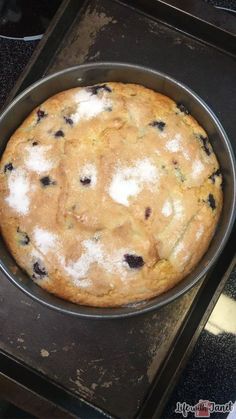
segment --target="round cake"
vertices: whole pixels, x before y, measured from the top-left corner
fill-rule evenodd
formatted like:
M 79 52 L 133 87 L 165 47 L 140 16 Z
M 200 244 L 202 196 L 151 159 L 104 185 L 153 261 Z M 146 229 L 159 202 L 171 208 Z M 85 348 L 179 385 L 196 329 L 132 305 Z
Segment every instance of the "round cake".
M 79 304 L 95 306 L 118 306 L 151 298 L 168 290 L 190 273 L 206 251 L 216 228 L 222 206 L 222 177 L 217 160 L 205 131 L 190 114 L 183 104 L 177 104 L 170 98 L 139 85 L 108 82 L 103 84 L 76 88 L 61 92 L 50 98 L 32 112 L 12 136 L 2 157 L 0 169 L 0 220 L 1 232 L 10 251 L 17 262 L 40 287 L 62 298 Z

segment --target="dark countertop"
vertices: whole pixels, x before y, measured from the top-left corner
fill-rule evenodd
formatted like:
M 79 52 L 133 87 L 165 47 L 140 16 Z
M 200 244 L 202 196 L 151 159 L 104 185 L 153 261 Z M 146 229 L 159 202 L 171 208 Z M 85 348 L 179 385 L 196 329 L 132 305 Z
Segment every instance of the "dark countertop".
M 10 91 L 13 87 L 16 81 L 28 62 L 38 42 L 39 41 L 23 42 L 25 41 L 2 39 L 0 37 L 0 108 L 2 107 Z
M 199 399 L 211 400 L 220 403 L 225 403 L 230 400 L 235 401 L 236 342 L 235 344 L 236 331 L 236 286 L 235 282 L 236 278 L 236 270 L 233 271 L 208 322 L 205 327 L 183 372 L 164 412 L 162 418 L 168 418 L 181 417 L 181 415 L 174 412 L 177 401 L 186 402 L 190 404 L 196 404 Z M 38 41 L 29 42 L 0 39 L 0 107 L 4 102 L 18 77 L 24 69 L 33 52 Z M 224 414 L 211 414 L 211 418 L 222 418 L 227 416 Z

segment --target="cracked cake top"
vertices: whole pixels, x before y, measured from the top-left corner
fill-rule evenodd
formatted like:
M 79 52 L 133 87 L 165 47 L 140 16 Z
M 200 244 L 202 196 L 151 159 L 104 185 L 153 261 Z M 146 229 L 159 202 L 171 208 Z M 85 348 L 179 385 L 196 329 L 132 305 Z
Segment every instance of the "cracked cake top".
M 217 160 L 205 131 L 189 113 L 184 104 L 177 104 L 170 98 L 139 85 L 107 82 L 99 85 L 69 89 L 50 98 L 33 111 L 12 136 L 2 157 L 0 169 L 1 229 L 4 239 L 17 262 L 38 285 L 62 298 L 81 304 L 97 306 L 116 306 L 153 297 L 171 288 L 191 271 L 206 251 L 216 228 L 222 205 L 222 177 Z

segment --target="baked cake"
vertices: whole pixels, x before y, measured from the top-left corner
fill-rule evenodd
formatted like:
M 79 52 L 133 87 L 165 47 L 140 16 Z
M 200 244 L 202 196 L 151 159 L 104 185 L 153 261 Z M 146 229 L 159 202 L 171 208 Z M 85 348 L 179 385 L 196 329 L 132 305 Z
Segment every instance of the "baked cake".
M 1 206 L 0 223 L 3 237 L 16 261 L 40 287 L 60 297 L 79 304 L 95 306 L 116 306 L 151 298 L 168 290 L 190 273 L 206 251 L 214 233 L 222 207 L 222 177 L 217 160 L 205 131 L 190 114 L 183 104 L 177 104 L 170 98 L 139 85 L 107 82 L 99 85 L 71 89 L 55 95 L 34 110 L 11 137 L 1 160 L 0 175 Z

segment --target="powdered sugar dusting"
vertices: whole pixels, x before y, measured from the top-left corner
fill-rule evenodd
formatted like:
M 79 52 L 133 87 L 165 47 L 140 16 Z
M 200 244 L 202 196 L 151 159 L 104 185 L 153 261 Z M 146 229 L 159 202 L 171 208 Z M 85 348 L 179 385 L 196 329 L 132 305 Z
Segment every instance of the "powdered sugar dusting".
M 196 233 L 196 240 L 198 241 L 202 236 L 205 230 L 204 226 L 202 225 L 200 225 L 200 226 Z
M 77 104 L 80 104 L 82 102 L 89 101 L 92 95 L 92 94 L 89 90 L 85 89 L 81 89 L 80 91 L 75 94 L 75 100 Z
M 191 161 L 191 158 L 189 152 L 187 150 L 183 150 L 183 155 L 185 159 L 189 161 L 190 159 Z
M 100 243 L 93 240 L 84 240 L 82 243 L 83 252 L 80 257 L 77 261 L 73 262 L 66 263 L 64 257 L 60 257 L 60 262 L 65 270 L 70 276 L 73 280 L 76 285 L 81 286 L 89 286 L 84 282 L 88 280 L 87 276 L 89 272 L 90 267 L 94 264 L 98 264 L 106 271 L 112 274 L 119 274 L 122 278 L 126 277 L 127 273 L 127 267 L 124 262 L 123 257 L 124 254 L 130 251 L 126 249 L 119 249 L 117 252 L 109 254 L 105 252 L 104 246 Z
M 49 251 L 55 249 L 57 241 L 57 236 L 53 233 L 50 232 L 45 229 L 39 228 L 41 227 L 36 227 L 34 230 L 33 235 L 36 245 L 40 251 L 44 254 L 47 254 L 48 252 Z
M 180 271 L 182 271 L 190 259 L 191 258 L 191 254 L 186 247 L 182 241 L 180 241 L 176 246 L 170 257 L 170 262 Z
M 184 208 L 180 199 L 175 199 L 173 202 L 173 204 L 175 215 L 176 218 L 181 219 L 183 217 L 184 213 Z
M 196 178 L 199 174 L 201 174 L 204 169 L 204 166 L 201 161 L 196 159 L 196 161 L 195 159 L 192 165 L 192 177 Z
M 176 152 L 180 151 L 182 147 L 181 146 L 180 142 L 181 140 L 181 136 L 180 134 L 176 134 L 174 138 L 166 143 L 166 149 L 172 152 Z
M 171 202 L 167 200 L 167 202 L 166 200 L 162 208 L 162 214 L 166 217 L 170 216 L 172 213 L 173 212 Z
M 88 178 L 91 180 L 90 185 L 90 187 L 95 187 L 95 186 L 97 182 L 97 170 L 95 165 L 90 163 L 88 163 L 81 168 L 80 175 L 81 178 Z
M 125 179 L 122 174 L 123 173 L 116 173 L 109 188 L 109 194 L 113 200 L 123 205 L 128 206 L 129 206 L 129 199 L 130 197 L 138 195 L 141 189 L 140 185 L 136 180 L 132 178 L 128 179 Z
M 178 243 L 175 248 L 172 254 L 173 257 L 176 257 L 179 253 L 183 251 L 185 247 L 183 242 L 182 241 Z
M 16 169 L 12 171 L 8 178 L 9 195 L 6 200 L 10 207 L 20 214 L 25 215 L 29 212 L 30 200 L 28 194 L 30 190 L 30 183 L 26 174 L 23 170 Z
M 96 262 L 101 264 L 103 260 L 103 253 L 100 244 L 91 240 L 85 240 L 82 244 L 83 247 L 85 251 L 76 262 L 70 264 L 66 266 L 65 267 L 66 272 L 75 279 L 83 279 L 86 275 L 87 274 L 91 264 Z
M 150 185 L 158 181 L 158 169 L 148 158 L 141 160 L 137 161 L 134 166 L 130 167 L 118 167 L 115 172 L 113 176 L 112 181 L 109 187 L 109 194 L 112 199 L 117 202 L 125 206 L 129 206 L 129 198 L 133 197 L 138 195 L 142 189 L 145 183 Z
M 31 252 L 30 254 L 32 258 L 32 259 L 37 260 L 39 260 L 40 259 L 42 255 L 41 254 L 38 250 L 34 248 Z
M 38 173 L 42 173 L 51 170 L 55 165 L 55 163 L 49 159 L 46 158 L 46 154 L 51 148 L 51 146 L 39 146 L 35 147 L 28 147 L 26 148 L 27 156 L 25 160 L 25 164 L 28 170 L 33 171 Z
M 80 286 L 80 288 L 86 288 L 91 287 L 92 284 L 93 286 L 93 282 L 89 279 L 87 279 L 79 280 L 77 279 L 75 282 L 75 284 Z
M 84 89 L 75 94 L 75 100 L 78 105 L 77 110 L 74 114 L 71 115 L 72 120 L 76 123 L 77 123 L 82 119 L 90 119 L 95 117 L 99 114 L 104 111 L 108 108 L 111 107 L 112 103 L 111 100 L 104 97 L 99 97 L 96 95 L 92 95 L 92 93 Z

